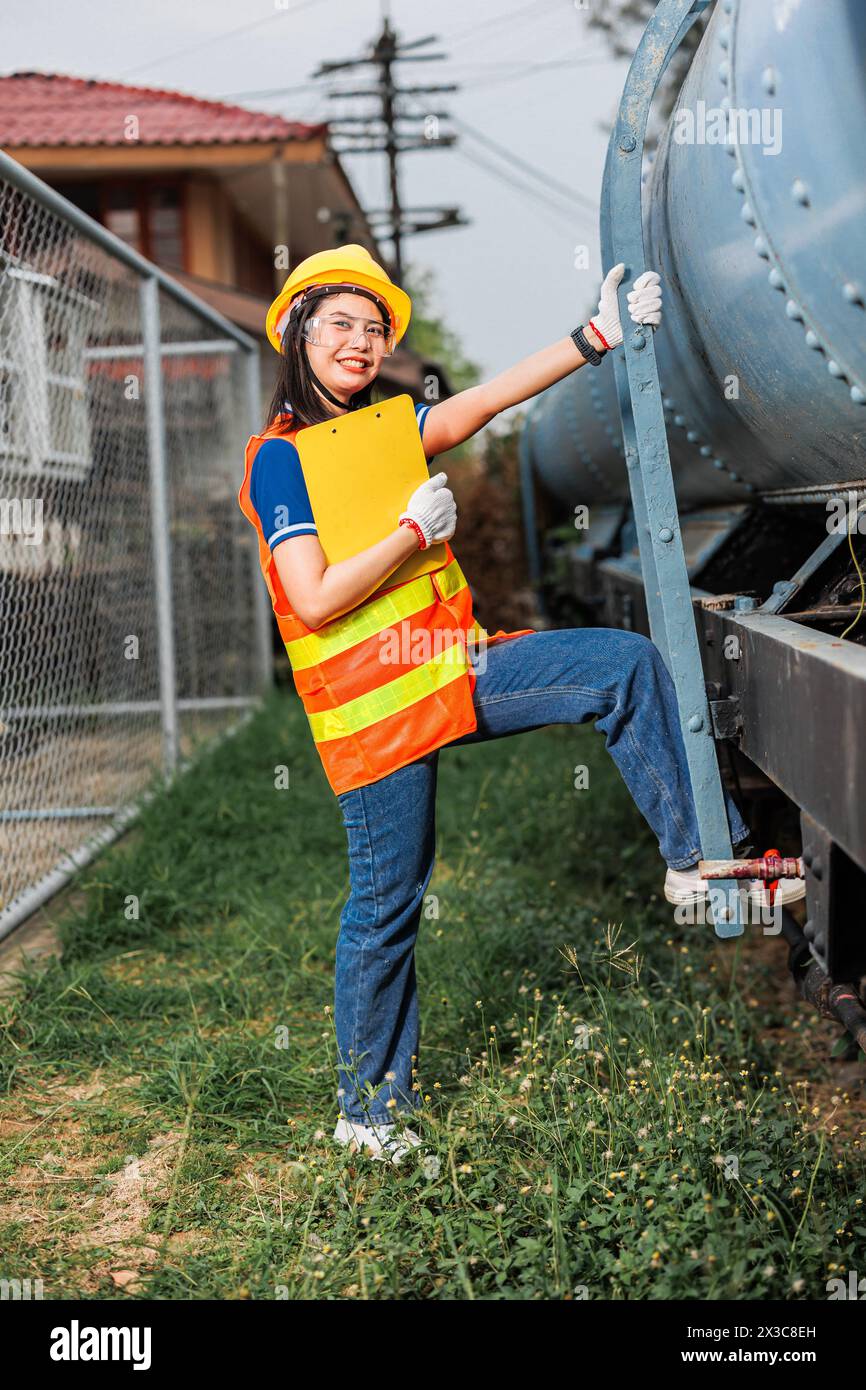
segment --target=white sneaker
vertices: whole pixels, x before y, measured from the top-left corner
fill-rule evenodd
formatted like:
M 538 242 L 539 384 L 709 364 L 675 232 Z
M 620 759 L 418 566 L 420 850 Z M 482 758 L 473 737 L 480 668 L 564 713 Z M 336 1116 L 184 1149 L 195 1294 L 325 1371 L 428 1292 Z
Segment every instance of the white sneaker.
M 805 878 L 800 877 L 779 880 L 774 896 L 774 904 L 778 903 L 784 906 L 803 899 L 806 893 Z M 749 897 L 751 902 L 761 907 L 771 908 L 768 884 L 761 880 L 749 880 Z
M 676 870 L 669 867 L 665 876 L 664 895 L 668 902 L 678 905 L 694 905 L 708 896 L 710 881 L 701 878 L 696 867 L 688 870 Z M 773 902 L 785 906 L 805 897 L 805 880 L 801 878 L 780 879 Z M 771 907 L 767 883 L 754 879 L 742 882 L 748 886 L 748 898 L 753 905 L 763 908 Z
M 399 1164 L 412 1149 L 424 1145 L 421 1137 L 414 1131 L 405 1126 L 394 1123 L 387 1123 L 371 1126 L 351 1122 L 342 1117 L 337 1123 L 333 1137 L 337 1142 L 348 1146 L 352 1153 L 361 1151 L 373 1159 Z

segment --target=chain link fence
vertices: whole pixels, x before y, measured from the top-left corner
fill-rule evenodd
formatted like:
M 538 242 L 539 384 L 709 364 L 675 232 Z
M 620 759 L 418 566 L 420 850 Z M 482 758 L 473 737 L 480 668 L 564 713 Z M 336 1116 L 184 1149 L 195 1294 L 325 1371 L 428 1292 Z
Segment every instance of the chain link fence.
M 259 425 L 258 351 L 256 343 L 7 157 L 0 153 L 0 938 L 8 933 L 118 833 L 159 785 L 189 763 L 203 743 L 232 731 L 271 681 L 270 620 L 252 532 L 237 505 L 246 436 Z

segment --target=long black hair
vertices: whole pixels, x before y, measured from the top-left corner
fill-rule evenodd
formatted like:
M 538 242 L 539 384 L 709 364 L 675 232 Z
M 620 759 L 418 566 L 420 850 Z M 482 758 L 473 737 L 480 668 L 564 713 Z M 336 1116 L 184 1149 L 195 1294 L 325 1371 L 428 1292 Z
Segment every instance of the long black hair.
M 317 312 L 327 296 L 314 294 L 294 308 L 282 337 L 279 372 L 275 389 L 268 409 L 267 428 L 285 414 L 286 403 L 291 404 L 293 424 L 303 426 L 326 422 L 334 417 L 313 384 L 302 331 L 308 319 Z M 349 411 L 359 409 L 372 404 L 372 393 L 376 383 L 375 379 L 353 394 L 348 407 Z

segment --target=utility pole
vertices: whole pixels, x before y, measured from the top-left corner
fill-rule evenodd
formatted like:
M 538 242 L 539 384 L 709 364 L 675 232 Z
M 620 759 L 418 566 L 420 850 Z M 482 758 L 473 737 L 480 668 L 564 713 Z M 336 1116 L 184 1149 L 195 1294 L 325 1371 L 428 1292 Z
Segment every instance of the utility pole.
M 383 153 L 387 156 L 390 204 L 388 208 L 368 210 L 367 215 L 380 234 L 392 242 L 391 273 L 399 284 L 403 278 L 403 240 L 405 236 L 468 223 L 457 207 L 424 207 L 407 209 L 402 206 L 399 181 L 399 154 L 447 147 L 457 143 L 455 134 L 439 134 L 439 122 L 450 117 L 448 112 L 408 112 L 400 109 L 397 99 L 406 96 L 457 91 L 457 84 L 403 87 L 396 87 L 392 69 L 396 62 L 424 62 L 445 59 L 445 53 L 420 53 L 411 52 L 437 41 L 434 35 L 400 45 L 385 8 L 381 31 L 368 56 L 321 64 L 312 76 L 329 76 L 335 72 L 367 66 L 378 68 L 378 81 L 366 88 L 329 92 L 329 99 L 372 98 L 378 101 L 378 110 L 339 118 L 330 133 L 346 143 L 334 147 L 337 153 Z M 399 122 L 423 121 L 424 127 L 420 137 L 401 128 Z

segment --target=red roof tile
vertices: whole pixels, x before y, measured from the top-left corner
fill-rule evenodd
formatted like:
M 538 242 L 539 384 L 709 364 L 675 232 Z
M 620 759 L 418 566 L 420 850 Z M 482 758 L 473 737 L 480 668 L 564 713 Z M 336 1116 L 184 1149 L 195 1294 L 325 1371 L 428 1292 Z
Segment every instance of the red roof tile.
M 49 73 L 19 72 L 0 78 L 0 146 L 10 149 L 22 146 L 77 146 L 229 144 L 279 140 L 304 141 L 324 132 L 328 126 L 289 121 L 280 116 L 246 110 L 239 106 L 202 99 L 175 91 L 139 87 Z M 128 139 L 128 117 L 138 117 L 138 141 Z

